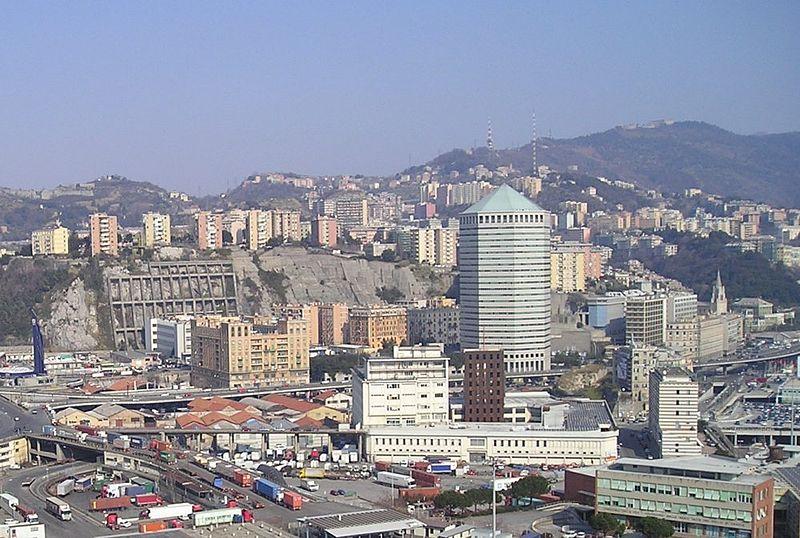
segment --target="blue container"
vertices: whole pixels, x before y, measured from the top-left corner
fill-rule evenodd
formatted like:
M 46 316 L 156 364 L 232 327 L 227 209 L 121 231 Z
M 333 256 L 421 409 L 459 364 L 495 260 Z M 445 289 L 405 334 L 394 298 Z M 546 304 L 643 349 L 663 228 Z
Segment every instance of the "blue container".
M 213 487 L 220 489 L 224 488 L 223 487 L 223 481 L 222 477 L 215 477 L 213 481 Z
M 133 485 L 135 486 L 130 486 L 126 488 L 125 495 L 128 496 L 133 496 L 142 495 L 148 492 L 146 486 L 137 485 Z
M 43 424 L 42 429 L 43 434 L 48 435 L 54 435 L 56 434 L 56 430 L 55 426 L 51 425 L 44 425 Z
M 258 493 L 273 501 L 278 501 L 280 494 L 282 491 L 282 487 L 274 483 L 259 477 L 254 483 L 254 490 Z

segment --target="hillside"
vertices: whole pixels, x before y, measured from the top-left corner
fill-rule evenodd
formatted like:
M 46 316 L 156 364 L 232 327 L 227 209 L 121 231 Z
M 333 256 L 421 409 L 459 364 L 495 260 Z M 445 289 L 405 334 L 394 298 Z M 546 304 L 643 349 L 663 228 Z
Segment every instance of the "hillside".
M 570 139 L 540 139 L 538 147 L 539 162 L 564 171 L 568 166 L 577 165 L 581 173 L 632 181 L 667 192 L 680 192 L 687 187 L 699 187 L 708 192 L 729 197 L 745 197 L 781 205 L 800 206 L 800 132 L 764 135 L 739 135 L 703 122 L 685 121 L 651 127 L 624 128 L 619 127 L 603 132 Z M 447 172 L 455 170 L 463 173 L 473 165 L 484 164 L 490 167 L 511 164 L 517 169 L 530 170 L 532 166 L 531 147 L 529 143 L 523 147 L 491 152 L 483 147 L 471 151 L 454 150 L 441 155 L 426 164 Z

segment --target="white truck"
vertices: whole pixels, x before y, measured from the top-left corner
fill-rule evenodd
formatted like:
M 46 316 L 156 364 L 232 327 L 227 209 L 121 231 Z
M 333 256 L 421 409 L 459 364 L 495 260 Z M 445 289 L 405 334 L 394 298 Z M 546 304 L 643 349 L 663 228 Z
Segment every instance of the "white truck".
M 14 513 L 19 502 L 18 498 L 10 494 L 6 493 L 0 493 L 0 504 L 10 513 Z
M 176 503 L 163 506 L 154 507 L 144 510 L 140 514 L 141 519 L 172 519 L 176 518 L 185 520 L 189 518 L 194 511 L 194 505 L 190 503 Z
M 413 488 L 416 484 L 414 479 L 410 476 L 385 471 L 377 472 L 376 479 L 377 483 L 400 488 Z

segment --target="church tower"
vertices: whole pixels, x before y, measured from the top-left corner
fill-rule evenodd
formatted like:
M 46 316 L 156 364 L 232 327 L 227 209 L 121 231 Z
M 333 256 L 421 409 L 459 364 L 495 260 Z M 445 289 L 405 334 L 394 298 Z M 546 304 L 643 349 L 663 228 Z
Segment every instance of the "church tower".
M 713 287 L 711 305 L 712 303 L 712 309 L 715 314 L 728 314 L 728 300 L 727 300 L 725 288 L 721 280 L 721 276 L 718 269 L 716 281 Z

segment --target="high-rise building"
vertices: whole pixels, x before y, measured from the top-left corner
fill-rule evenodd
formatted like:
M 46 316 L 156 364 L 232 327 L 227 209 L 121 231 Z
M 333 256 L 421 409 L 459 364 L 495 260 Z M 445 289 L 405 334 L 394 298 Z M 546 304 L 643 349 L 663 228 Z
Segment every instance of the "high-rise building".
M 270 212 L 261 210 L 254 209 L 247 212 L 247 240 L 248 250 L 254 251 L 265 247 L 269 241 L 273 237 L 272 220 L 272 216 Z
M 699 418 L 699 386 L 688 371 L 681 368 L 656 368 L 650 373 L 649 402 L 649 428 L 658 445 L 658 457 L 691 456 L 701 455 L 701 451 L 697 436 L 697 422 Z
M 352 228 L 367 226 L 368 222 L 368 203 L 363 194 L 359 195 L 350 194 L 339 197 L 335 199 L 334 214 L 339 227 L 344 231 L 348 231 Z
M 65 255 L 69 253 L 69 230 L 61 226 L 53 226 L 42 229 L 33 231 L 31 236 L 32 256 L 45 255 Z
M 698 314 L 697 294 L 686 291 L 676 291 L 668 294 L 666 304 L 666 322 L 669 323 L 687 321 L 694 319 Z
M 501 348 L 485 349 L 471 349 L 463 350 L 464 364 L 463 413 L 463 422 L 503 422 L 505 406 L 505 366 L 503 352 Z
M 503 185 L 461 214 L 459 228 L 460 316 L 461 343 L 463 348 L 500 347 L 504 351 L 507 372 L 541 371 L 550 369 L 550 214 L 508 186 Z
M 177 316 L 173 318 L 150 318 L 145 322 L 144 333 L 146 349 L 151 352 L 156 352 L 163 356 L 184 359 L 191 359 L 192 351 L 191 341 L 192 335 L 191 331 L 192 321 L 192 316 Z
M 349 321 L 348 325 L 349 343 L 366 347 L 375 350 L 381 349 L 385 344 L 399 345 L 407 340 L 407 316 L 405 308 L 393 306 L 367 306 L 365 307 L 352 307 L 349 311 Z
M 279 210 L 275 209 L 270 211 L 272 218 L 272 228 L 273 236 L 280 237 L 285 241 L 300 242 L 302 237 L 300 222 L 300 212 L 293 210 Z
M 320 340 L 319 335 L 319 303 L 311 303 L 309 304 L 285 304 L 280 306 L 279 313 L 282 318 L 291 319 L 303 319 L 308 321 L 309 345 L 318 345 Z
M 319 304 L 319 344 L 328 346 L 333 345 L 344 344 L 349 320 L 349 312 L 348 305 L 341 303 Z
M 221 249 L 223 244 L 223 223 L 222 225 L 223 215 L 220 213 L 211 213 L 207 211 L 202 211 L 195 214 L 198 247 L 200 250 Z
M 392 356 L 365 357 L 361 366 L 353 370 L 353 392 L 352 421 L 355 426 L 365 428 L 385 426 L 410 426 L 445 423 L 448 417 L 449 401 L 449 383 L 448 379 L 449 359 L 443 355 L 442 344 L 424 346 L 394 347 Z
M 586 266 L 585 255 L 586 249 L 579 244 L 557 244 L 552 247 L 550 255 L 551 269 L 551 288 L 558 291 L 569 292 L 584 291 L 586 288 L 586 276 L 585 272 Z
M 117 217 L 103 213 L 94 213 L 90 217 L 91 256 L 105 255 L 112 256 L 118 256 L 118 232 Z
M 666 335 L 666 297 L 654 295 L 629 296 L 626 301 L 626 342 L 631 345 L 642 346 L 656 346 L 664 344 Z
M 311 244 L 317 246 L 332 248 L 336 247 L 338 240 L 338 230 L 336 218 L 325 216 L 318 216 L 311 221 Z
M 156 245 L 169 245 L 171 242 L 171 234 L 170 215 L 151 212 L 143 213 L 142 220 L 143 225 L 142 240 L 143 247 L 153 247 Z
M 298 384 L 309 383 L 309 350 L 308 321 L 304 319 L 284 319 L 272 324 L 259 317 L 245 319 L 237 317 L 209 316 L 199 316 L 192 323 L 192 359 L 191 382 L 193 386 L 205 388 L 234 388 L 282 384 Z

